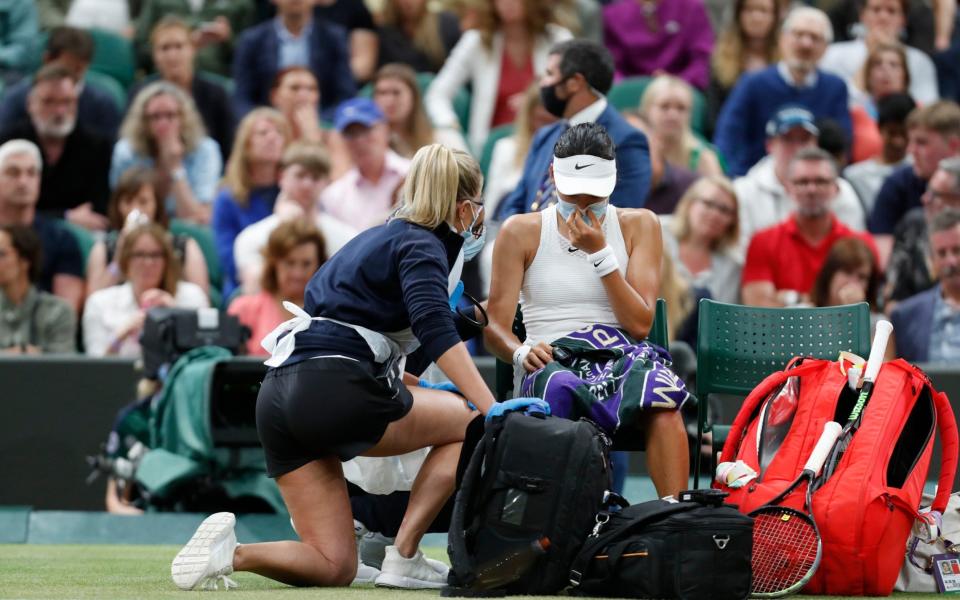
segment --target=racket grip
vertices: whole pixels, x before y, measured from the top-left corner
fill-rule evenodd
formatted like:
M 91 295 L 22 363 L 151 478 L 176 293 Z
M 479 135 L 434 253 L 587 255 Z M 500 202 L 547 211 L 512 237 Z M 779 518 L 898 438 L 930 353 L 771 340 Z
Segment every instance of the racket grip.
M 871 348 L 864 374 L 864 381 L 875 381 L 878 373 L 882 365 L 884 356 L 890 335 L 893 329 L 892 324 L 886 320 L 880 320 L 877 324 L 873 342 Z
M 841 424 L 831 421 L 824 424 L 824 429 L 809 458 L 804 467 L 804 471 L 810 471 L 815 475 L 819 472 L 832 448 L 839 436 L 842 430 Z

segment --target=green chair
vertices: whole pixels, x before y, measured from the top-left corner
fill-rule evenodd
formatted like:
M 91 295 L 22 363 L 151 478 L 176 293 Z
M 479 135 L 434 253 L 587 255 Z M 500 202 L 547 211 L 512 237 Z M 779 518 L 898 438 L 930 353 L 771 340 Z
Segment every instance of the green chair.
M 656 303 L 654 319 L 646 341 L 665 348 L 669 345 L 667 322 L 666 301 L 659 297 Z M 495 367 L 495 393 L 497 401 L 503 401 L 508 399 L 513 391 L 513 365 L 497 359 Z M 641 432 L 631 427 L 623 427 L 614 435 L 613 444 L 613 450 L 638 451 L 644 449 L 644 440 Z M 526 336 L 525 328 L 522 319 L 522 312 L 518 306 L 513 325 L 513 332 L 522 341 Z
M 479 163 L 485 180 L 489 177 L 489 170 L 493 152 L 496 142 L 503 138 L 514 134 L 515 128 L 513 124 L 505 124 L 497 127 L 491 130 L 485 142 L 481 155 Z
M 462 87 L 456 94 L 453 99 L 453 108 L 457 116 L 462 131 L 466 133 L 469 129 L 471 94 L 468 88 Z M 422 93 L 425 95 L 435 76 L 434 74 L 427 72 L 417 74 L 417 81 Z
M 64 226 L 73 236 L 76 240 L 81 253 L 83 267 L 85 272 L 88 259 L 91 251 L 96 242 L 96 238 L 92 232 L 80 226 L 65 220 L 61 221 Z
M 210 229 L 181 219 L 171 219 L 169 230 L 175 235 L 187 235 L 196 241 L 202 252 L 207 265 L 210 288 L 211 304 L 218 307 L 223 299 L 220 292 L 222 285 L 222 273 L 213 236 Z
M 235 83 L 233 79 L 220 74 L 207 71 L 198 71 L 196 74 L 197 77 L 206 81 L 217 84 L 224 88 L 228 95 L 232 97 L 235 90 Z
M 88 70 L 84 80 L 99 90 L 108 94 L 121 115 L 126 111 L 127 99 L 127 95 L 125 89 L 117 80 L 110 76 L 93 70 Z
M 715 443 L 729 431 L 729 427 L 711 426 L 709 419 L 709 394 L 724 394 L 745 397 L 767 376 L 784 368 L 794 356 L 806 356 L 835 360 L 840 351 L 849 351 L 866 358 L 870 345 L 870 312 L 868 303 L 818 308 L 765 308 L 723 303 L 703 298 L 699 305 L 697 361 L 698 435 L 694 464 L 694 487 L 698 488 L 703 435 L 713 431 Z M 714 468 L 715 450 L 711 450 L 711 474 Z
M 123 86 L 124 90 L 129 89 L 134 80 L 135 70 L 135 61 L 132 43 L 125 38 L 115 33 L 100 29 L 90 29 L 94 42 L 94 53 L 90 70 L 98 72 L 112 77 Z
M 637 111 L 642 96 L 652 79 L 651 77 L 643 76 L 626 78 L 613 85 L 607 95 L 607 101 L 619 111 Z M 693 88 L 693 104 L 691 112 L 691 127 L 695 133 L 703 135 L 706 116 L 706 101 L 702 92 Z

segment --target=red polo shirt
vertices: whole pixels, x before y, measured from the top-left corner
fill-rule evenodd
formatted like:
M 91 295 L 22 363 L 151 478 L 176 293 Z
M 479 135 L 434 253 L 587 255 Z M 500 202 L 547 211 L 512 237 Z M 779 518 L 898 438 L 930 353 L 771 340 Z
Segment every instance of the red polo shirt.
M 828 235 L 816 245 L 811 245 L 801 234 L 796 224 L 795 215 L 791 214 L 789 218 L 777 225 L 757 232 L 750 242 L 742 275 L 742 284 L 763 281 L 771 281 L 777 290 L 795 290 L 800 293 L 809 293 L 818 274 L 833 244 L 839 239 L 853 236 L 864 240 L 870 248 L 876 260 L 878 253 L 870 233 L 853 231 L 834 217 Z

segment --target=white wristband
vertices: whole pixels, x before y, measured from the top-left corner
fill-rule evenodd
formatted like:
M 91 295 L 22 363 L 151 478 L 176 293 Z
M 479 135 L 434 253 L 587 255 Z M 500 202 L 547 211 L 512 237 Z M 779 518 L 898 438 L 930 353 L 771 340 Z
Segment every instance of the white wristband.
M 618 261 L 611 247 L 608 245 L 599 251 L 591 254 L 587 256 L 595 271 L 599 277 L 603 277 L 619 269 Z
M 524 361 L 528 354 L 532 351 L 532 347 L 526 344 L 522 344 L 513 352 L 512 359 L 513 364 L 518 367 L 522 367 Z

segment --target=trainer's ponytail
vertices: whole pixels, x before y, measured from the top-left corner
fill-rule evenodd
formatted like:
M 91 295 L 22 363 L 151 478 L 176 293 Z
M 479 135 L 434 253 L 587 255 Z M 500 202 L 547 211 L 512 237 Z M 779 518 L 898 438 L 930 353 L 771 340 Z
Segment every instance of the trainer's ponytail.
M 413 158 L 403 186 L 403 203 L 396 216 L 427 228 L 432 229 L 444 222 L 452 223 L 455 216 L 457 200 L 474 199 L 480 194 L 483 178 L 477 161 L 467 153 L 438 144 L 431 144 L 420 149 Z

